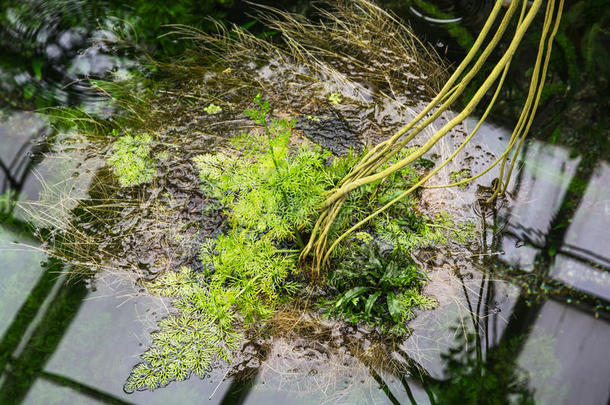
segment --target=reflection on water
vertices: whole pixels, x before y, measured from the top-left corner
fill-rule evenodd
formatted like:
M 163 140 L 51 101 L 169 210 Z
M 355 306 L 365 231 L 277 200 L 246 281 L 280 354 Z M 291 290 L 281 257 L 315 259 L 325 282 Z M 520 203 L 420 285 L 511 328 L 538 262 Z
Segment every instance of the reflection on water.
M 100 98 L 91 88 L 87 78 L 103 78 L 111 71 L 123 71 L 137 68 L 136 61 L 110 41 L 116 40 L 118 31 L 129 40 L 130 34 L 123 19 L 128 16 L 116 5 L 112 7 L 105 1 L 90 1 L 76 0 L 54 1 L 29 0 L 24 1 L 6 0 L 0 9 L 0 101 L 10 105 L 23 107 L 30 106 L 40 107 L 58 105 L 77 105 L 84 102 L 93 102 Z
M 223 379 L 227 368 L 220 366 L 205 379 L 192 378 L 156 391 L 127 394 L 121 388 L 148 341 L 149 333 L 168 310 L 166 301 L 142 294 L 132 282 L 103 274 L 93 279 L 68 279 L 62 264 L 46 258 L 40 251 L 26 212 L 12 209 L 7 193 L 13 192 L 23 199 L 36 199 L 46 183 L 67 185 L 73 167 L 59 168 L 51 158 L 43 159 L 42 153 L 52 146 L 43 142 L 52 133 L 43 120 L 28 112 L 7 112 L 0 115 L 0 280 L 0 404 L 73 403 L 146 404 L 185 403 L 236 404 L 333 402 L 340 403 L 528 403 L 605 404 L 610 398 L 610 352 L 606 349 L 610 336 L 610 251 L 608 247 L 610 218 L 610 164 L 558 146 L 532 141 L 522 153 L 523 166 L 514 176 L 509 204 L 481 219 L 485 221 L 484 256 L 475 264 L 492 272 L 482 272 L 470 261 L 458 261 L 430 273 L 440 308 L 420 314 L 410 325 L 414 332 L 391 356 L 409 372 L 367 368 L 353 352 L 332 346 L 333 338 L 342 341 L 341 331 L 327 339 L 279 337 L 272 341 L 265 356 L 246 362 L 242 378 Z M 44 104 L 48 101 L 69 105 L 97 100 L 83 78 L 104 76 L 108 71 L 136 67 L 131 59 L 117 55 L 103 39 L 112 38 L 116 19 L 97 21 L 90 16 L 100 14 L 93 2 L 70 0 L 55 12 L 36 1 L 25 13 L 21 2 L 13 1 L 2 16 L 3 63 L 0 69 L 4 99 L 19 91 L 18 97 Z M 504 129 L 486 125 L 479 137 L 490 152 L 499 153 L 508 139 Z M 491 157 L 473 148 L 470 158 L 473 172 L 485 166 Z M 88 25 L 62 25 L 62 14 L 70 14 Z M 472 213 L 473 185 L 460 200 Z M 503 280 L 500 273 L 510 276 L 513 282 Z M 480 184 L 490 184 L 491 174 Z
M 13 244 L 13 240 L 36 247 L 30 227 L 12 215 L 5 215 L 0 241 L 3 263 L 0 296 L 4 308 L 0 316 L 0 403 L 109 403 L 113 404 L 196 403 L 201 402 L 233 404 L 338 402 L 343 403 L 471 403 L 492 400 L 502 403 L 605 403 L 609 397 L 610 355 L 605 348 L 610 338 L 610 325 L 607 320 L 609 287 L 607 239 L 609 194 L 603 185 L 608 184 L 609 166 L 605 161 L 586 166 L 566 149 L 533 141 L 523 152 L 524 164 L 514 180 L 511 201 L 494 216 L 486 216 L 489 249 L 504 253 L 480 260 L 480 265 L 515 275 L 515 284 L 467 265 L 453 270 L 441 268 L 431 273 L 440 308 L 422 313 L 411 323 L 414 333 L 392 354 L 409 372 L 393 373 L 388 370 L 367 368 L 348 352 L 339 360 L 325 341 L 274 339 L 267 355 L 252 363 L 245 380 L 233 378 L 222 381 L 227 368 L 214 369 L 206 379 L 193 378 L 156 391 L 127 394 L 121 389 L 157 321 L 168 312 L 166 301 L 141 294 L 132 282 L 102 275 L 90 282 L 81 279 L 67 282 L 60 263 L 45 260 L 43 253 Z M 485 144 L 501 146 L 497 128 L 487 127 Z M 26 149 L 11 142 L 11 149 L 2 153 L 3 164 L 14 159 L 8 152 L 19 153 Z M 12 126 L 3 125 L 2 141 L 14 135 Z M 41 129 L 34 121 L 22 120 L 36 132 Z M 19 184 L 33 174 L 29 165 Z

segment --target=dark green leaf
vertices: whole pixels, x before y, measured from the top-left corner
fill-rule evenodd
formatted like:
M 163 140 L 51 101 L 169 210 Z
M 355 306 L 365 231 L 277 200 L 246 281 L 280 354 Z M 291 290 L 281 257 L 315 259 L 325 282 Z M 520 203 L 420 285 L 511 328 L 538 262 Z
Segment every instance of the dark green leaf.
M 356 287 L 349 290 L 336 302 L 335 307 L 339 307 L 350 301 L 359 295 L 368 290 L 368 287 L 359 286 L 361 287 Z
M 393 292 L 389 292 L 387 296 L 387 303 L 389 312 L 393 320 L 398 323 L 402 320 L 400 307 L 400 303 Z
M 365 307 L 365 314 L 370 315 L 372 309 L 375 303 L 379 297 L 382 293 L 382 291 L 379 291 L 375 293 L 371 295 L 370 295 L 366 302 Z

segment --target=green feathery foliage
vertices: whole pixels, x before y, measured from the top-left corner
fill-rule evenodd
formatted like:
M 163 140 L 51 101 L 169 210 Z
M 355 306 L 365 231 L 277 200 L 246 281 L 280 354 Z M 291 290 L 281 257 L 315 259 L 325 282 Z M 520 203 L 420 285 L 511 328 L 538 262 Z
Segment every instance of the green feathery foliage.
M 232 327 L 235 320 L 235 314 L 230 307 L 236 295 L 232 289 L 227 290 L 209 287 L 203 275 L 192 271 L 184 266 L 180 272 L 169 272 L 147 286 L 150 293 L 171 297 L 173 305 L 178 311 L 159 322 L 159 330 L 152 335 L 152 345 L 142 356 L 142 361 L 133 370 L 125 385 L 127 392 L 142 389 L 153 389 L 167 385 L 170 381 L 187 379 L 193 371 L 202 378 L 215 358 L 228 359 L 233 351 L 237 349 L 242 338 Z
M 274 119 L 270 125 L 266 124 L 267 110 L 259 97 L 259 118 L 265 121 L 266 142 L 261 134 L 246 134 L 233 140 L 236 149 L 242 153 L 239 157 L 218 153 L 197 156 L 193 159 L 199 169 L 204 191 L 215 197 L 225 206 L 231 228 L 223 234 L 203 244 L 200 257 L 205 269 L 199 274 L 183 267 L 180 273 L 169 273 L 147 287 L 154 293 L 173 298 L 173 305 L 179 312 L 160 322 L 160 330 L 154 334 L 151 348 L 142 356 L 143 362 L 135 367 L 126 384 L 126 390 L 153 389 L 163 386 L 174 380 L 183 380 L 194 373 L 202 377 L 214 359 L 229 360 L 233 351 L 237 349 L 244 329 L 271 316 L 284 298 L 296 292 L 300 285 L 290 279 L 295 271 L 298 250 L 280 249 L 277 244 L 298 241 L 297 232 L 310 226 L 316 207 L 322 200 L 323 193 L 345 174 L 344 170 L 335 171 L 324 163 L 329 155 L 318 148 L 303 147 L 292 153 L 287 149 L 292 123 L 287 120 Z
M 155 170 L 153 159 L 149 156 L 153 139 L 150 134 L 145 133 L 133 136 L 128 134 L 118 138 L 115 142 L 112 149 L 114 153 L 106 160 L 118 179 L 119 183 L 122 187 L 127 187 L 149 182 L 154 178 Z
M 215 359 L 229 360 L 238 346 L 245 329 L 268 319 L 286 299 L 301 289 L 295 278 L 298 255 L 302 248 L 301 236 L 310 233 L 317 210 L 327 194 L 351 169 L 359 157 L 353 153 L 331 161 L 331 154 L 315 146 L 289 147 L 293 121 L 279 118 L 269 120 L 270 105 L 258 95 L 254 100 L 257 107 L 245 112 L 262 127 L 262 133 L 247 133 L 232 139 L 235 155 L 219 153 L 199 155 L 194 158 L 205 193 L 215 198 L 217 206 L 224 207 L 229 226 L 228 230 L 203 244 L 200 257 L 204 271 L 196 272 L 184 267 L 180 273 L 169 273 L 147 286 L 151 292 L 171 298 L 177 312 L 162 321 L 153 336 L 152 346 L 142 357 L 142 362 L 135 367 L 126 384 L 126 390 L 153 389 L 195 374 L 202 377 Z M 390 254 L 381 254 L 371 234 L 364 234 L 369 241 L 339 259 L 339 269 L 330 275 L 329 282 L 337 298 L 332 301 L 330 313 L 340 315 L 353 322 L 364 321 L 393 333 L 406 333 L 404 322 L 413 316 L 413 308 L 431 308 L 435 302 L 420 293 L 426 278 L 410 257 L 411 249 L 425 243 L 414 244 L 406 251 L 400 238 L 407 238 L 424 218 L 417 214 L 410 199 L 404 200 L 387 213 L 404 217 L 408 214 L 413 224 L 408 228 L 399 224 L 393 236 L 396 249 Z M 368 185 L 350 194 L 333 231 L 340 232 L 384 203 L 396 193 L 416 182 L 419 177 L 414 168 L 410 166 L 387 178 Z M 431 244 L 436 230 L 426 227 L 419 235 L 421 241 Z M 385 229 L 381 222 L 394 220 L 390 216 L 372 223 L 371 229 Z

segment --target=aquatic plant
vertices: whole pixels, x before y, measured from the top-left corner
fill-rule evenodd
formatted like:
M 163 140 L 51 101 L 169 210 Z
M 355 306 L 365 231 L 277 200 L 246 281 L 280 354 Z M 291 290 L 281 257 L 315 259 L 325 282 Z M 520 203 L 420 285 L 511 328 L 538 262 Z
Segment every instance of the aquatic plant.
M 154 282 L 146 285 L 151 293 L 172 298 L 172 304 L 178 312 L 167 317 L 159 323 L 159 330 L 152 334 L 152 345 L 142 356 L 143 361 L 134 367 L 125 385 L 127 392 L 146 388 L 153 389 L 167 385 L 170 381 L 187 379 L 193 372 L 202 378 L 209 369 L 212 361 L 217 358 L 228 359 L 239 346 L 241 335 L 232 329 L 235 315 L 230 306 L 236 298 L 233 290 L 209 289 L 203 275 L 184 267 L 179 272 L 169 272 Z
M 154 178 L 155 172 L 154 160 L 150 157 L 151 146 L 153 139 L 150 134 L 144 133 L 134 136 L 130 134 L 119 137 L 115 142 L 112 148 L 112 154 L 107 160 L 108 164 L 112 169 L 122 187 L 133 186 L 149 182 Z
M 339 74 L 329 62 L 344 57 L 358 65 L 354 70 L 363 69 L 370 59 L 373 70 L 367 78 L 379 89 L 371 99 L 388 99 L 388 95 L 407 90 L 402 80 L 393 78 L 408 64 L 412 72 L 426 71 L 426 79 L 417 80 L 423 90 L 412 96 L 415 101 L 431 92 L 442 70 L 414 40 L 396 28 L 403 27 L 367 1 L 340 2 L 341 13 L 326 15 L 333 23 L 313 27 L 290 19 L 276 21 L 287 35 L 287 53 L 278 53 L 276 47 L 239 29 L 216 37 L 183 28 L 175 28 L 189 38 L 200 40 L 206 56 L 194 57 L 196 64 L 204 60 L 203 70 L 213 78 L 203 86 L 195 79 L 180 89 L 180 94 L 165 88 L 157 94 L 150 109 L 155 111 L 154 119 L 147 115 L 137 131 L 158 134 L 159 142 L 182 152 L 178 158 L 196 164 L 203 188 L 203 209 L 222 210 L 227 220 L 222 227 L 213 230 L 223 234 L 215 236 L 201 246 L 201 266 L 189 257 L 191 270 L 181 270 L 172 288 L 155 289 L 155 282 L 146 284 L 150 291 L 172 298 L 176 312 L 160 324 L 159 332 L 153 335 L 153 344 L 126 385 L 128 389 L 155 388 L 194 373 L 201 375 L 214 358 L 229 359 L 240 335 L 256 322 L 259 325 L 278 309 L 282 302 L 297 291 L 297 280 L 303 282 L 307 280 L 295 270 L 301 243 L 317 231 L 314 220 L 328 193 L 364 156 L 353 151 L 341 158 L 308 143 L 300 134 L 293 133 L 294 122 L 280 117 L 314 114 L 322 124 L 325 119 L 320 111 L 303 109 L 313 100 L 330 107 L 316 87 L 322 80 L 333 89 L 351 86 L 359 79 Z M 413 165 L 406 165 L 389 176 L 366 184 L 346 196 L 332 223 L 324 231 L 333 240 L 421 180 Z M 387 215 L 368 220 L 370 237 L 397 241 L 419 228 L 414 224 L 397 223 L 398 228 L 379 222 L 412 213 L 413 221 L 435 222 L 419 214 L 415 208 L 415 194 L 403 199 L 385 212 Z M 287 69 L 307 69 L 309 75 L 295 76 L 289 81 L 303 89 L 314 88 L 308 94 L 291 97 L 244 68 L 251 60 L 286 64 Z M 255 106 L 245 113 L 258 124 L 253 130 L 252 123 L 240 119 L 225 122 L 202 114 L 203 107 L 213 100 L 235 112 L 250 107 L 254 91 L 270 92 L 269 97 L 281 112 L 271 119 L 273 109 L 257 95 Z M 398 283 L 378 297 L 377 304 L 391 301 L 394 314 L 398 302 L 402 321 L 410 316 L 410 309 L 422 304 L 422 296 L 402 296 L 399 302 L 394 299 L 400 294 Z M 154 183 L 159 189 L 177 180 L 183 186 L 185 177 L 194 186 L 190 166 L 178 177 L 169 173 Z M 161 254 L 151 257 L 164 263 L 164 275 L 157 279 L 161 287 L 170 282 L 175 264 Z M 174 69 L 171 78 L 201 74 L 202 65 Z M 350 93 L 342 103 L 361 107 L 364 103 L 370 104 L 371 98 Z M 198 243 L 204 236 L 180 235 L 181 230 L 173 230 L 172 240 Z M 354 287 L 349 278 L 336 284 L 336 293 L 343 296 Z M 334 250 L 336 263 L 351 257 L 350 246 Z M 117 209 L 106 217 L 138 215 L 138 202 L 128 212 Z M 398 163 L 412 150 L 402 150 L 386 162 L 384 168 Z M 117 226 L 117 249 L 124 248 L 120 238 L 133 235 Z M 390 75 L 378 67 L 398 63 Z M 172 206 L 171 188 L 165 205 L 160 204 L 159 210 Z M 339 43 L 328 44 L 320 40 L 327 37 L 340 38 Z M 441 228 L 429 227 L 428 240 Z M 387 320 L 390 330 L 399 323 L 392 318 Z M 403 54 L 409 54 L 409 63 L 400 64 Z M 216 153 L 193 155 L 218 147 Z M 202 213 L 196 208 L 186 214 L 195 216 Z M 404 281 L 413 269 L 405 266 Z M 228 140 L 228 135 L 241 132 L 243 135 Z M 95 252 L 99 242 L 86 246 Z M 376 283 L 366 291 L 375 294 Z M 181 126 L 187 118 L 193 125 Z M 383 48 L 392 46 L 392 55 Z M 159 166 L 171 167 L 174 161 Z M 411 249 L 425 244 L 410 244 Z M 197 130 L 206 136 L 195 136 Z M 408 243 L 398 242 L 403 249 Z
M 220 113 L 218 112 L 222 112 L 222 108 L 212 103 L 205 107 L 204 110 L 207 114 L 214 115 Z
M 245 111 L 264 128 L 264 136 L 254 133 L 247 133 L 233 140 L 233 145 L 242 153 L 243 159 L 220 154 L 195 156 L 194 161 L 199 169 L 204 189 L 210 191 L 223 203 L 229 206 L 231 225 L 242 227 L 277 241 L 289 240 L 298 242 L 300 238 L 300 231 L 307 227 L 317 207 L 323 198 L 323 194 L 331 185 L 333 176 L 325 164 L 325 160 L 330 156 L 318 147 L 304 146 L 291 155 L 288 148 L 293 122 L 289 120 L 276 118 L 267 124 L 268 102 L 262 100 L 259 94 L 254 100 L 259 108 Z
M 259 96 L 254 100 L 258 107 L 247 112 L 262 125 L 266 135 L 248 132 L 232 141 L 240 157 L 220 153 L 199 155 L 193 159 L 199 169 L 203 189 L 218 199 L 218 203 L 226 207 L 230 229 L 213 239 L 209 239 L 202 245 L 200 257 L 204 272 L 196 273 L 185 267 L 178 273 L 170 272 L 147 286 L 151 292 L 170 297 L 178 313 L 167 318 L 160 323 L 160 330 L 154 334 L 151 347 L 142 357 L 143 362 L 136 366 L 126 384 L 127 390 L 152 389 L 165 385 L 171 381 L 185 379 L 193 372 L 202 377 L 214 359 L 228 360 L 241 341 L 243 331 L 255 322 L 261 322 L 273 314 L 284 298 L 296 292 L 300 285 L 294 280 L 298 250 L 277 247 L 280 243 L 299 241 L 298 231 L 309 225 L 324 192 L 331 186 L 324 160 L 329 156 L 319 148 L 303 146 L 293 154 L 289 153 L 288 145 L 291 128 L 290 121 L 277 119 L 267 124 L 268 103 Z
M 279 118 L 270 119 L 270 104 L 259 94 L 254 98 L 255 107 L 245 112 L 262 127 L 231 139 L 232 152 L 199 155 L 194 157 L 204 192 L 214 198 L 216 207 L 224 208 L 228 226 L 222 234 L 202 244 L 200 258 L 203 268 L 199 273 L 183 267 L 180 273 L 169 273 L 147 286 L 151 292 L 170 297 L 177 313 L 160 323 L 160 330 L 153 335 L 153 343 L 131 375 L 125 387 L 129 390 L 160 387 L 171 381 L 187 378 L 193 372 L 201 376 L 215 359 L 230 360 L 232 352 L 248 328 L 269 319 L 286 299 L 300 292 L 304 278 L 297 273 L 297 257 L 302 248 L 302 235 L 311 234 L 316 211 L 325 195 L 352 167 L 359 155 L 354 154 L 332 159 L 332 155 L 319 147 L 305 143 L 298 146 L 291 143 L 293 121 Z M 408 216 L 411 227 L 393 228 L 379 220 L 372 222 L 371 234 L 362 233 L 359 240 L 368 240 L 337 256 L 337 270 L 327 279 L 333 293 L 326 294 L 328 313 L 354 323 L 365 322 L 394 334 L 406 333 L 405 321 L 412 317 L 414 308 L 429 309 L 436 302 L 420 293 L 427 277 L 411 258 L 411 253 L 416 249 L 448 242 L 447 229 L 440 230 L 431 227 L 442 226 L 438 220 L 422 225 L 426 218 L 417 213 L 411 200 L 404 200 L 390 211 L 390 215 Z M 390 181 L 373 183 L 350 195 L 332 232 L 339 233 L 389 199 L 399 189 L 408 187 L 419 179 L 416 170 L 410 166 L 392 175 Z M 395 249 L 391 254 L 381 253 L 377 242 L 371 242 L 374 237 L 384 238 L 391 232 Z M 416 234 L 419 242 L 405 247 L 410 234 Z M 375 229 L 383 230 L 376 237 Z
M 435 301 L 420 292 L 426 280 L 426 275 L 407 253 L 398 246 L 389 253 L 382 253 L 377 242 L 369 240 L 354 246 L 349 252 L 336 266 L 329 278 L 328 283 L 333 289 L 332 298 L 324 303 L 328 314 L 337 315 L 355 324 L 363 322 L 373 327 L 378 327 L 393 334 L 403 334 L 407 332 L 405 322 L 414 316 L 413 308 L 430 309 L 435 306 Z

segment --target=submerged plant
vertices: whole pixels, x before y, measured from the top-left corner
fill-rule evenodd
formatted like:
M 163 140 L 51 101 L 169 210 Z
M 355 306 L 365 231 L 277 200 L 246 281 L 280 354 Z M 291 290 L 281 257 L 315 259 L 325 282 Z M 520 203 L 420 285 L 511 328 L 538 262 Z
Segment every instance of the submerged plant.
M 118 138 L 115 142 L 112 149 L 112 154 L 107 160 L 108 164 L 112 169 L 122 187 L 133 186 L 149 182 L 154 178 L 155 170 L 154 161 L 150 156 L 151 146 L 153 139 L 150 134 L 145 133 L 133 136 L 128 134 Z
M 183 266 L 179 273 L 169 272 L 147 287 L 151 293 L 172 298 L 172 304 L 178 313 L 168 316 L 159 323 L 159 330 L 152 335 L 152 345 L 142 356 L 142 361 L 132 371 L 125 385 L 127 392 L 142 389 L 153 389 L 167 385 L 170 381 L 186 379 L 194 372 L 202 378 L 208 370 L 215 358 L 228 359 L 239 346 L 242 336 L 233 330 L 235 315 L 230 306 L 236 297 L 232 290 L 213 289 L 208 287 L 203 275 Z

